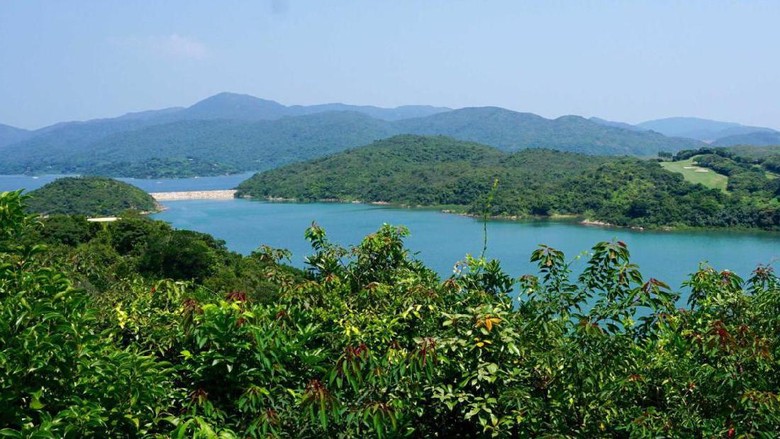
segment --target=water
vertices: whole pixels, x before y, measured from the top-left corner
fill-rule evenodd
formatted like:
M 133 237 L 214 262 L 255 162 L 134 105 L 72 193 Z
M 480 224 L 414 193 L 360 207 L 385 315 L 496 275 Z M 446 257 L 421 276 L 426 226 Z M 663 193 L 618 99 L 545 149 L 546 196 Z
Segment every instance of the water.
M 467 253 L 478 255 L 482 252 L 483 235 L 481 222 L 475 219 L 428 210 L 413 210 L 354 204 L 288 204 L 238 200 L 190 200 L 165 202 L 167 210 L 153 216 L 169 222 L 177 228 L 206 232 L 226 241 L 230 249 L 246 254 L 263 244 L 292 250 L 292 264 L 304 267 L 304 257 L 312 252 L 303 237 L 304 230 L 314 221 L 323 226 L 332 241 L 344 245 L 357 244 L 364 236 L 377 230 L 382 224 L 405 225 L 412 232 L 406 244 L 420 259 L 443 276 L 449 276 L 456 262 L 463 259 Z M 491 221 L 488 225 L 488 257 L 499 259 L 506 271 L 514 276 L 537 272 L 535 266 L 529 262 L 530 254 L 542 243 L 564 251 L 570 260 L 589 250 L 596 242 L 617 239 L 627 243 L 632 254 L 632 260 L 639 265 L 645 278 L 654 277 L 665 281 L 675 288 L 704 261 L 719 270 L 729 269 L 746 278 L 758 264 L 772 263 L 777 267 L 780 256 L 780 234 L 764 232 L 641 232 L 623 229 L 587 227 L 571 223 L 531 221 L 527 222 Z M 231 189 L 253 174 L 247 173 L 238 175 L 181 179 L 121 179 L 151 192 Z M 36 177 L 20 175 L 0 175 L 0 191 L 21 189 L 33 190 L 61 176 L 49 175 Z M 584 266 L 582 257 L 572 265 L 576 271 Z
M 247 254 L 262 244 L 292 250 L 292 264 L 303 268 L 305 256 L 312 252 L 303 235 L 313 221 L 324 227 L 331 241 L 343 245 L 357 244 L 366 235 L 375 231 L 384 223 L 407 226 L 412 234 L 407 240 L 407 247 L 429 266 L 445 277 L 452 273 L 454 264 L 467 254 L 480 255 L 483 245 L 482 223 L 476 219 L 428 210 L 399 209 L 373 205 L 324 203 L 301 204 L 273 203 L 243 200 L 189 200 L 165 202 L 167 210 L 153 216 L 180 228 L 206 232 L 226 241 L 229 248 Z M 654 232 L 584 226 L 574 223 L 543 221 L 516 222 L 510 221 L 490 221 L 488 225 L 488 258 L 498 258 L 507 272 L 514 276 L 528 273 L 537 274 L 536 266 L 528 260 L 539 244 L 549 245 L 565 252 L 568 259 L 573 260 L 598 242 L 616 239 L 626 242 L 631 252 L 633 262 L 637 263 L 646 279 L 652 277 L 663 280 L 677 290 L 688 274 L 696 270 L 701 262 L 707 262 L 718 270 L 729 269 L 747 278 L 757 265 L 775 262 L 780 258 L 780 233 L 689 232 Z M 582 269 L 585 261 L 582 257 L 574 263 L 574 270 Z
M 252 176 L 253 172 L 223 176 L 176 179 L 144 179 L 122 178 L 117 179 L 134 185 L 148 192 L 196 191 L 209 190 L 219 190 L 235 188 L 238 184 Z M 45 175 L 39 176 L 17 175 L 0 175 L 0 192 L 22 189 L 32 191 L 58 178 L 64 177 L 66 175 Z

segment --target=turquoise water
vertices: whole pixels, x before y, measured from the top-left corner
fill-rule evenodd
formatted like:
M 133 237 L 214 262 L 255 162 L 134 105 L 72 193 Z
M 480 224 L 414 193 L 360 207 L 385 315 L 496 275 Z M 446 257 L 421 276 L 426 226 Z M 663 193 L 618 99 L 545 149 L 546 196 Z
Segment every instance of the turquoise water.
M 343 245 L 357 244 L 366 235 L 375 231 L 384 223 L 407 226 L 411 232 L 406 244 L 418 257 L 443 276 L 449 276 L 455 263 L 469 253 L 477 255 L 482 251 L 482 223 L 475 219 L 426 210 L 413 210 L 354 204 L 298 204 L 270 203 L 242 200 L 185 201 L 164 202 L 168 209 L 154 216 L 179 228 L 203 231 L 225 240 L 231 249 L 247 254 L 263 244 L 290 249 L 293 253 L 292 264 L 304 267 L 304 258 L 311 251 L 303 236 L 304 231 L 314 220 L 325 228 L 331 240 Z M 688 274 L 696 270 L 700 262 L 707 262 L 718 270 L 729 269 L 746 278 L 758 264 L 772 263 L 777 267 L 780 256 L 780 233 L 696 232 L 643 232 L 621 229 L 589 227 L 563 222 L 528 222 L 490 221 L 488 225 L 488 257 L 499 259 L 506 271 L 515 276 L 528 273 L 536 273 L 535 266 L 529 262 L 530 253 L 540 244 L 546 244 L 564 251 L 569 259 L 574 259 L 600 241 L 618 239 L 628 244 L 634 262 L 638 263 L 645 277 L 658 278 L 677 288 Z M 252 174 L 184 179 L 125 180 L 148 191 L 212 190 L 232 188 Z M 21 189 L 32 190 L 60 176 L 39 176 L 0 175 L 0 191 Z M 581 259 L 573 264 L 574 269 L 582 269 Z
M 407 226 L 412 234 L 407 240 L 407 247 L 429 266 L 445 277 L 452 273 L 453 265 L 467 254 L 480 255 L 483 241 L 482 223 L 476 219 L 428 210 L 401 209 L 359 204 L 314 203 L 310 204 L 274 203 L 243 200 L 194 200 L 165 202 L 167 210 L 153 216 L 180 228 L 206 232 L 226 241 L 229 248 L 247 254 L 262 244 L 292 250 L 292 264 L 302 267 L 310 249 L 303 236 L 305 229 L 314 221 L 324 227 L 331 241 L 344 245 L 356 244 L 366 235 L 375 231 L 384 223 Z M 677 289 L 688 274 L 696 270 L 700 262 L 707 262 L 718 270 L 729 269 L 746 278 L 758 264 L 776 263 L 780 256 L 780 233 L 678 232 L 654 232 L 594 227 L 562 222 L 530 222 L 492 221 L 488 224 L 488 257 L 499 259 L 506 271 L 514 276 L 536 272 L 534 265 L 529 262 L 530 254 L 542 243 L 564 251 L 569 259 L 574 259 L 600 241 L 616 239 L 626 242 L 632 255 L 632 260 L 639 265 L 644 276 L 659 278 Z M 574 263 L 575 270 L 583 268 L 583 259 Z

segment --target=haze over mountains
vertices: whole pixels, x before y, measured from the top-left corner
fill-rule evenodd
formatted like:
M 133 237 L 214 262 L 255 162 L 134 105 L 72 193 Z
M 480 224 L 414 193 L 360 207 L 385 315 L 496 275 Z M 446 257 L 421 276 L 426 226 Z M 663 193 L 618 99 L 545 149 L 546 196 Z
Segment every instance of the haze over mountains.
M 673 152 L 700 147 L 715 134 L 765 136 L 760 141 L 774 143 L 771 136 L 780 134 L 772 129 L 694 119 L 677 118 L 646 122 L 636 126 L 594 118 L 588 119 L 577 116 L 565 116 L 554 119 L 492 107 L 454 109 L 428 106 L 405 106 L 394 108 L 334 104 L 285 106 L 277 102 L 240 94 L 220 93 L 186 108 L 179 107 L 131 113 L 115 118 L 62 123 L 31 131 L 0 125 L 0 148 L 5 157 L 0 166 L 0 173 L 92 173 L 116 176 L 146 177 L 208 175 L 267 169 L 291 162 L 323 156 L 399 134 L 445 135 L 462 140 L 479 142 L 509 151 L 531 148 L 547 148 L 594 155 L 654 156 L 660 151 Z

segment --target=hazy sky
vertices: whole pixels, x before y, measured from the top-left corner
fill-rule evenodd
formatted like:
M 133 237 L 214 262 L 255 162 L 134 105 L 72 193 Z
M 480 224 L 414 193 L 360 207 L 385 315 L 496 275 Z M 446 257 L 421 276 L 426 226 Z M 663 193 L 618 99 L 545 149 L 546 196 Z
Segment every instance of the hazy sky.
M 244 93 L 293 105 L 338 102 L 384 106 L 427 104 L 454 107 L 493 105 L 553 117 L 571 113 L 630 122 L 678 115 L 703 117 L 780 128 L 780 1 L 664 0 L 591 1 L 521 0 L 256 0 L 252 1 L 0 0 L 0 123 L 33 129 L 59 121 L 115 116 L 131 111 L 188 105 L 220 91 Z

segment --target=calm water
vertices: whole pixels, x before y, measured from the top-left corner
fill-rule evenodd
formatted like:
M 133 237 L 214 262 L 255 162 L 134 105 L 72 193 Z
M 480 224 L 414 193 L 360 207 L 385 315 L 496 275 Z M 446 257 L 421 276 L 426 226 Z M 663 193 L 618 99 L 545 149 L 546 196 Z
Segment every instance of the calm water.
M 242 200 L 166 201 L 167 210 L 154 216 L 180 228 L 206 232 L 226 241 L 229 248 L 246 254 L 263 244 L 291 250 L 293 254 L 293 265 L 304 267 L 303 258 L 311 252 L 303 236 L 304 230 L 314 221 L 324 227 L 332 242 L 344 245 L 356 244 L 366 235 L 375 231 L 384 223 L 407 226 L 411 232 L 406 245 L 422 260 L 445 277 L 452 272 L 453 265 L 468 253 L 478 255 L 482 248 L 482 223 L 476 219 L 426 210 L 409 210 L 357 204 L 301 204 L 271 203 Z M 658 278 L 677 288 L 688 274 L 696 270 L 700 262 L 707 262 L 718 270 L 729 269 L 745 277 L 758 265 L 780 260 L 780 234 L 763 233 L 663 232 L 641 232 L 619 229 L 588 227 L 570 223 L 493 221 L 488 224 L 488 257 L 499 259 L 506 271 L 515 276 L 527 273 L 536 273 L 535 266 L 529 262 L 530 254 L 543 243 L 564 251 L 569 259 L 573 259 L 600 241 L 618 239 L 628 244 L 634 262 L 639 264 L 644 276 Z M 584 267 L 580 259 L 574 267 Z
M 154 216 L 179 228 L 203 231 L 225 240 L 231 249 L 247 254 L 262 244 L 288 249 L 293 252 L 293 265 L 304 267 L 303 258 L 311 252 L 302 235 L 313 220 L 323 226 L 332 241 L 344 245 L 357 244 L 366 235 L 375 231 L 384 223 L 407 226 L 411 232 L 406 244 L 421 260 L 445 277 L 452 272 L 453 265 L 468 253 L 478 255 L 482 248 L 482 224 L 475 219 L 425 210 L 409 210 L 367 205 L 337 204 L 285 204 L 240 200 L 166 201 L 167 210 Z M 718 270 L 729 269 L 747 278 L 757 264 L 774 263 L 776 269 L 780 258 L 780 233 L 677 232 L 646 232 L 582 226 L 569 223 L 491 221 L 488 226 L 488 257 L 500 259 L 506 271 L 515 276 L 527 273 L 536 273 L 535 266 L 529 262 L 530 253 L 543 243 L 564 251 L 570 261 L 589 250 L 596 242 L 617 239 L 627 242 L 633 259 L 639 265 L 645 277 L 656 277 L 678 288 L 688 274 L 696 270 L 700 262 L 707 262 Z M 180 179 L 160 179 L 152 180 L 122 179 L 147 191 L 213 190 L 233 188 L 253 173 L 226 176 Z M 61 176 L 40 177 L 0 175 L 0 191 L 21 189 L 32 190 Z M 581 259 L 574 264 L 575 269 L 583 267 Z
M 252 176 L 253 172 L 224 176 L 178 179 L 143 179 L 121 178 L 117 179 L 134 185 L 148 192 L 189 191 L 230 189 L 234 188 L 241 182 Z M 21 189 L 32 191 L 64 175 L 48 175 L 38 176 L 16 175 L 0 175 L 0 191 L 11 191 Z

